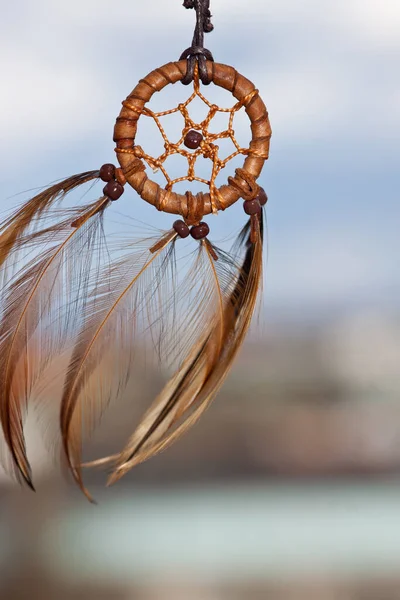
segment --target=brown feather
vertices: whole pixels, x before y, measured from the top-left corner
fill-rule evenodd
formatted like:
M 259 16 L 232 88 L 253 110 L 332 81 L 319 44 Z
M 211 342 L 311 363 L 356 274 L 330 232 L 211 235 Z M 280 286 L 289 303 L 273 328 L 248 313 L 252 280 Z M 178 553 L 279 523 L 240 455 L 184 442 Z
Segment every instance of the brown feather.
M 232 293 L 224 315 L 224 337 L 222 351 L 218 359 L 210 365 L 207 357 L 216 343 L 214 336 L 202 344 L 190 367 L 185 372 L 168 401 L 169 406 L 160 413 L 139 443 L 134 434 L 126 450 L 120 455 L 114 472 L 109 480 L 110 485 L 115 482 L 134 466 L 148 459 L 169 446 L 191 427 L 208 407 L 221 387 L 244 340 L 254 312 L 262 279 L 262 219 L 253 244 L 248 237 L 246 253 L 235 288 Z M 159 396 L 158 402 L 165 404 L 164 393 Z M 253 238 L 255 229 L 253 225 L 248 235 Z M 168 431 L 179 421 L 176 428 L 170 432 Z M 133 440 L 136 444 L 133 449 L 130 444 Z M 125 460 L 130 450 L 129 461 Z
M 245 253 L 240 267 L 233 258 L 214 247 L 210 249 L 207 242 L 204 246 L 212 264 L 217 254 L 220 264 L 219 273 L 215 270 L 223 311 L 216 311 L 214 319 L 210 318 L 210 327 L 194 344 L 187 358 L 146 413 L 121 454 L 91 462 L 86 466 L 103 466 L 111 463 L 115 464 L 115 470 L 109 480 L 111 485 L 134 466 L 146 460 L 169 445 L 193 425 L 212 401 L 226 377 L 247 332 L 256 304 L 262 277 L 262 234 L 263 222 L 261 218 L 257 229 L 248 223 L 241 233 L 238 242 L 239 250 Z M 255 244 L 250 241 L 256 235 Z
M 65 332 L 75 323 L 71 313 L 80 309 L 80 302 L 69 303 L 68 285 L 59 290 L 59 282 L 66 270 L 70 279 L 69 285 L 74 286 L 81 281 L 82 268 L 78 267 L 91 250 L 88 240 L 92 236 L 88 231 L 80 232 L 93 215 L 99 215 L 110 201 L 104 197 L 89 206 L 65 212 L 66 218 L 61 222 L 40 232 L 21 237 L 26 245 L 33 239 L 51 247 L 42 252 L 23 268 L 11 282 L 4 293 L 4 303 L 2 320 L 0 324 L 0 418 L 6 442 L 10 450 L 16 468 L 28 485 L 32 486 L 31 473 L 26 451 L 23 429 L 23 423 L 31 388 L 43 369 L 65 343 Z M 71 219 L 80 219 L 79 227 L 71 229 Z M 76 239 L 83 244 L 76 249 Z M 72 293 L 76 295 L 76 288 Z
M 5 263 L 10 253 L 15 250 L 15 246 L 21 239 L 28 228 L 35 223 L 39 223 L 46 213 L 54 204 L 63 199 L 66 195 L 79 186 L 85 183 L 95 180 L 99 175 L 99 171 L 91 171 L 72 176 L 51 186 L 31 199 L 6 219 L 0 226 L 0 269 Z
M 129 255 L 110 268 L 118 277 L 111 276 L 113 293 L 104 293 L 101 288 L 95 293 L 95 297 L 75 350 L 70 372 L 75 371 L 75 389 L 69 398 L 64 395 L 62 425 L 64 443 L 69 445 L 71 468 L 79 471 L 83 429 L 86 435 L 91 433 L 93 421 L 103 412 L 103 407 L 118 397 L 128 380 L 135 349 L 139 345 L 142 356 L 147 343 L 151 342 L 163 367 L 187 364 L 187 355 L 192 353 L 193 339 L 208 339 L 211 331 L 220 333 L 213 338 L 218 342 L 214 349 L 214 357 L 218 356 L 223 339 L 222 330 L 223 300 L 212 250 L 206 245 L 197 245 L 196 250 L 182 256 L 178 265 L 175 255 L 175 244 L 169 244 L 171 233 L 163 234 L 156 242 L 148 240 L 145 254 Z M 90 351 L 82 364 L 80 376 L 77 370 L 76 356 L 85 357 L 80 342 Z M 110 274 L 104 273 L 104 281 L 110 281 Z M 121 278 L 121 271 L 126 271 L 126 276 Z M 107 369 L 101 368 L 101 364 L 107 364 Z M 76 401 L 71 400 L 75 394 Z
M 61 405 L 60 424 L 64 450 L 74 478 L 89 500 L 91 498 L 83 483 L 80 465 L 83 427 L 90 433 L 94 426 L 95 412 L 101 413 L 108 402 L 119 393 L 127 376 L 121 372 L 124 366 L 128 372 L 132 349 L 130 337 L 128 343 L 124 340 L 124 336 L 132 336 L 135 332 L 135 313 L 146 309 L 146 300 L 142 293 L 141 284 L 154 263 L 161 261 L 177 234 L 173 232 L 161 236 L 162 243 L 148 244 L 146 249 L 127 261 L 123 259 L 112 266 L 108 276 L 103 276 L 103 284 L 93 290 L 93 302 L 89 305 L 87 318 L 74 349 L 65 382 Z M 117 374 L 110 381 L 106 381 L 99 365 L 109 353 L 113 354 L 109 358 L 117 367 Z M 144 283 L 144 289 L 152 293 L 156 282 Z M 133 314 L 133 324 L 125 324 L 124 319 Z M 117 336 L 114 344 L 111 340 L 111 336 Z M 125 361 L 122 355 L 123 350 L 126 354 Z M 130 310 L 130 301 L 135 309 Z M 113 293 L 108 293 L 111 285 Z M 141 303 L 140 309 L 136 306 Z M 101 402 L 104 395 L 105 401 Z

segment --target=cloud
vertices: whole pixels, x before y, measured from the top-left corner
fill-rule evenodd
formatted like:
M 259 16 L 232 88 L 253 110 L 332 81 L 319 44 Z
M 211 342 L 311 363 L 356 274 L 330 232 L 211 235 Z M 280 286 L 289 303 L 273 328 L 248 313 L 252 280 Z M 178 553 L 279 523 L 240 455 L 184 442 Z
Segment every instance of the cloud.
M 400 6 L 398 0 L 383 0 L 379 2 L 375 0 L 353 0 L 345 2 L 337 2 L 336 23 L 342 31 L 356 39 L 367 42 L 374 45 L 375 47 L 391 49 L 399 49 L 400 45 L 399 33 L 400 27 Z
M 354 0 L 325 3 L 309 0 L 299 3 L 295 0 L 285 0 L 271 5 L 260 0 L 250 3 L 243 12 L 243 3 L 238 1 L 216 0 L 213 6 L 216 29 L 211 38 L 216 57 L 223 53 L 231 56 L 231 62 L 240 64 L 241 71 L 251 76 L 261 90 L 273 118 L 274 129 L 281 141 L 303 136 L 332 138 L 349 137 L 383 136 L 389 139 L 400 130 L 397 101 L 400 89 L 395 77 L 386 75 L 387 56 L 375 57 L 372 67 L 375 81 L 371 86 L 371 70 L 366 68 L 373 41 L 400 45 L 399 38 L 394 35 L 400 18 L 397 3 L 386 0 L 382 3 Z M 120 101 L 149 67 L 174 58 L 187 43 L 187 31 L 192 29 L 194 15 L 175 2 L 168 6 L 161 0 L 152 3 L 151 9 L 145 4 L 122 0 L 114 4 L 111 17 L 109 2 L 89 0 L 83 2 L 53 3 L 48 0 L 37 0 L 34 9 L 25 2 L 26 10 L 20 10 L 20 17 L 9 24 L 1 43 L 3 81 L 7 81 L 0 99 L 0 127 L 8 148 L 13 151 L 21 147 L 26 136 L 26 122 L 35 145 L 36 157 L 46 150 L 46 144 L 63 143 L 95 133 L 96 123 L 110 111 L 118 112 Z M 369 116 L 377 121 L 374 128 L 364 122 Z M 166 57 L 165 40 L 171 50 Z
M 222 0 L 214 2 L 213 10 L 219 18 L 229 18 L 240 16 L 243 22 L 252 21 L 263 22 L 267 31 L 269 22 L 273 26 L 295 23 L 298 31 L 308 33 L 312 31 L 319 37 L 318 32 L 326 38 L 334 35 L 339 43 L 341 39 L 347 38 L 354 41 L 365 41 L 386 47 L 393 46 L 400 47 L 400 42 L 398 33 L 400 28 L 400 6 L 397 0 L 338 0 L 334 2 L 322 2 L 318 0 L 304 0 L 300 3 L 296 0 L 282 0 L 276 3 L 267 3 L 262 0 L 253 0 L 243 10 L 243 0 Z
M 69 140 L 74 138 L 81 127 L 87 127 L 94 115 L 83 107 L 82 98 L 90 99 L 90 93 L 100 82 L 97 77 L 87 72 L 79 65 L 69 65 L 60 69 L 37 58 L 13 49 L 12 58 L 4 62 L 2 69 L 2 77 L 11 83 L 3 88 L 1 94 L 0 127 L 3 134 L 11 134 L 10 139 L 18 143 L 25 142 L 27 151 L 32 152 L 31 142 L 36 139 L 45 151 L 47 141 L 57 139 Z M 70 126 L 73 121 L 74 127 Z
M 266 272 L 266 296 L 268 304 L 277 305 L 319 306 L 329 308 L 340 303 L 344 304 L 355 301 L 362 302 L 376 299 L 382 289 L 388 288 L 397 277 L 397 265 L 387 260 L 388 254 L 394 253 L 398 244 L 395 238 L 386 240 L 386 246 L 379 244 L 376 236 L 373 231 L 356 231 L 351 228 L 332 229 L 325 227 L 318 231 L 307 229 L 300 232 L 293 231 L 285 236 L 271 240 L 268 265 Z

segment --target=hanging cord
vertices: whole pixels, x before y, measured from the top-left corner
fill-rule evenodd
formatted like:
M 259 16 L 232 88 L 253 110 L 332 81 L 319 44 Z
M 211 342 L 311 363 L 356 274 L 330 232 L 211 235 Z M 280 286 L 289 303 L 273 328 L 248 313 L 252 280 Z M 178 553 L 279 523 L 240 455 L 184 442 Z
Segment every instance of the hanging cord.
M 190 84 L 194 78 L 196 63 L 198 64 L 199 76 L 203 84 L 208 85 L 211 81 L 208 75 L 206 62 L 207 60 L 214 61 L 213 57 L 210 51 L 204 48 L 204 34 L 212 31 L 214 27 L 211 22 L 210 0 L 184 0 L 183 6 L 188 9 L 196 9 L 196 26 L 191 47 L 185 50 L 181 55 L 180 60 L 187 60 L 187 71 L 185 77 L 181 80 L 184 85 Z

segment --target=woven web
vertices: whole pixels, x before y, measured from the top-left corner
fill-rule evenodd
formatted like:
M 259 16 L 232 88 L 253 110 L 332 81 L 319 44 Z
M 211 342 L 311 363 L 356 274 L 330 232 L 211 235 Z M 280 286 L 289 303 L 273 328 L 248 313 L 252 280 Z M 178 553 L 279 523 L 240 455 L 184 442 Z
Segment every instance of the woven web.
M 142 159 L 154 170 L 161 170 L 166 180 L 165 190 L 172 191 L 175 184 L 185 181 L 197 181 L 209 186 L 213 212 L 216 212 L 218 190 L 215 183 L 219 173 L 233 159 L 239 155 L 259 155 L 256 150 L 241 147 L 235 137 L 234 120 L 236 113 L 243 107 L 259 92 L 255 89 L 231 108 L 221 108 L 217 105 L 210 102 L 200 91 L 200 85 L 198 75 L 194 80 L 194 91 L 185 102 L 170 110 L 162 112 L 154 112 L 146 106 L 142 111 L 143 115 L 154 119 L 164 141 L 164 152 L 157 158 L 146 153 L 141 146 L 135 145 L 132 153 L 137 157 Z M 181 138 L 175 143 L 170 141 L 161 122 L 161 118 L 175 113 L 181 113 L 184 120 L 184 125 Z M 187 174 L 174 179 L 170 177 L 164 164 L 168 157 L 177 154 L 187 158 L 188 166 Z M 189 115 L 189 105 L 197 96 L 209 109 L 206 118 L 197 124 Z M 208 129 L 216 113 L 229 113 L 228 129 L 218 133 L 211 133 Z M 212 172 L 209 180 L 196 176 L 196 161 L 201 156 L 212 161 Z M 203 140 L 198 148 L 194 150 L 188 150 L 183 146 L 186 135 L 191 129 L 200 132 L 203 136 Z M 219 139 L 231 139 L 235 149 L 230 155 L 223 159 L 219 157 L 219 147 L 216 143 Z M 123 104 L 129 108 L 129 101 Z

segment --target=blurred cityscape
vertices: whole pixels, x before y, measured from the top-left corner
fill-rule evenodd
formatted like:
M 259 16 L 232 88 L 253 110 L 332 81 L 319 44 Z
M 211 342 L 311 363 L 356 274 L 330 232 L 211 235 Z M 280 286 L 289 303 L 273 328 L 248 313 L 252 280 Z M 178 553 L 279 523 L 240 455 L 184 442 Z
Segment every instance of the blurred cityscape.
M 221 600 L 229 599 L 314 600 L 394 600 L 400 598 L 400 405 L 398 401 L 400 389 L 400 316 L 360 310 L 357 314 L 308 325 L 279 324 L 263 327 L 266 333 L 253 332 L 217 400 L 198 425 L 172 448 L 132 472 L 113 488 L 104 489 L 104 473 L 87 473 L 87 482 L 99 505 L 89 505 L 70 483 L 63 480 L 42 446 L 40 429 L 33 417 L 28 441 L 36 474 L 37 494 L 19 490 L 2 477 L 0 525 L 1 598 L 81 599 L 168 599 Z M 116 406 L 111 407 L 90 449 L 90 456 L 102 456 L 120 447 L 132 429 L 138 406 L 144 407 L 161 383 L 160 376 L 150 372 L 134 374 L 124 399 Z

